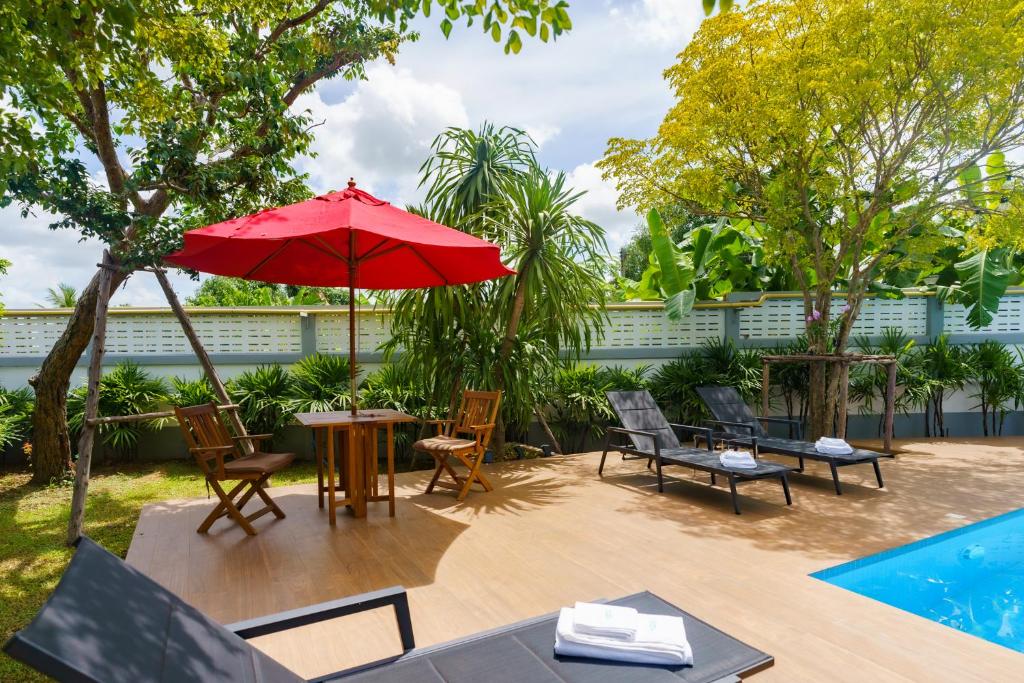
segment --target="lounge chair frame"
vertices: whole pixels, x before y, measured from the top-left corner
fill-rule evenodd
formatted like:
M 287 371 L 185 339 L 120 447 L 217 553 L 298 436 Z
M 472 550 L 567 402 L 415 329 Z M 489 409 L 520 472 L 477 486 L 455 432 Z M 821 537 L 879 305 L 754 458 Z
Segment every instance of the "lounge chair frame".
M 626 401 L 640 401 L 645 411 L 654 419 L 655 412 L 664 424 L 657 430 L 643 430 L 624 427 L 608 427 L 598 473 L 602 477 L 607 456 L 610 451 L 621 453 L 624 459 L 648 459 L 648 467 L 655 464 L 659 493 L 664 491 L 663 467 L 667 465 L 677 465 L 709 473 L 711 486 L 717 486 L 717 476 L 724 476 L 729 486 L 734 514 L 741 514 L 737 489 L 739 485 L 765 479 L 779 478 L 787 505 L 792 505 L 792 497 L 788 482 L 788 474 L 795 469 L 778 463 L 759 462 L 756 469 L 730 468 L 722 465 L 714 449 L 713 429 L 709 428 L 667 422 L 648 391 L 636 392 L 607 392 L 608 400 L 622 421 Z M 705 442 L 705 448 L 684 447 L 679 444 L 677 431 L 687 433 Z M 662 448 L 659 436 L 663 435 L 667 426 L 676 442 L 666 449 Z M 652 443 L 652 448 L 639 448 L 636 436 L 648 440 Z M 630 443 L 612 443 L 615 435 L 626 437 Z
M 843 495 L 838 472 L 838 468 L 871 463 L 879 489 L 885 486 L 878 459 L 893 456 L 864 449 L 855 449 L 850 455 L 832 455 L 818 452 L 813 444 L 804 440 L 802 423 L 798 420 L 778 417 L 758 416 L 753 413 L 734 387 L 706 386 L 696 390 L 716 419 L 705 420 L 705 424 L 725 428 L 711 435 L 714 440 L 739 444 L 763 452 L 798 458 L 798 466 L 795 471 L 803 474 L 806 460 L 825 462 L 829 465 L 836 495 Z M 762 423 L 787 425 L 789 438 L 785 439 L 769 436 Z M 726 420 L 721 408 L 727 404 L 731 409 Z M 736 420 L 737 415 L 745 421 Z

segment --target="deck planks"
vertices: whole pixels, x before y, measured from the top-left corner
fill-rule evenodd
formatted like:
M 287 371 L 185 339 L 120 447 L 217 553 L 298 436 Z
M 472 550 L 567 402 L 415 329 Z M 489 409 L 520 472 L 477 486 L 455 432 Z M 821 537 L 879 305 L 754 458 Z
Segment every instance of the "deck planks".
M 386 503 L 371 503 L 367 520 L 341 514 L 333 530 L 316 503 L 315 484 L 278 488 L 273 495 L 289 516 L 280 522 L 268 516 L 255 522 L 260 535 L 249 539 L 238 527 L 219 522 L 206 537 L 193 531 L 211 504 L 208 500 L 170 501 L 144 507 L 127 560 L 216 619 L 229 622 L 396 584 L 408 587 L 418 645 L 429 645 L 552 611 L 567 603 L 649 590 L 776 657 L 776 667 L 756 676 L 755 681 L 1007 681 L 1024 679 L 1023 655 L 810 578 L 807 573 L 1021 507 L 1024 487 L 1024 438 L 999 440 L 903 441 L 898 444 L 906 453 L 882 464 L 888 488 L 877 491 L 870 466 L 843 468 L 844 496 L 835 497 L 826 466 L 808 462 L 809 476 L 793 476 L 794 507 L 781 504 L 777 482 L 755 482 L 741 488 L 743 516 L 732 515 L 727 488 L 712 489 L 682 468 L 667 468 L 666 492 L 660 496 L 643 462 L 611 459 L 602 480 L 596 476 L 598 454 L 500 464 L 488 468 L 497 490 L 456 503 L 451 493 L 422 494 L 429 472 L 397 475 L 397 517 L 388 518 Z M 303 676 L 312 676 L 395 652 L 399 641 L 388 615 L 381 611 L 259 639 L 256 644 Z

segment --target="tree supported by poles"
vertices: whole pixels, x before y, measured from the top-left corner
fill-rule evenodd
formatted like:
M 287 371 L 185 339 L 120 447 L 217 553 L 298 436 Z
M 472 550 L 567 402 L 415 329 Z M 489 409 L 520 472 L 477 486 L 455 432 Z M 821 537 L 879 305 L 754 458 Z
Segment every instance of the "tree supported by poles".
M 839 396 L 836 410 L 835 433 L 838 438 L 845 438 L 846 434 L 848 407 L 849 370 L 851 364 L 872 364 L 885 366 L 887 373 L 887 383 L 885 399 L 883 446 L 886 453 L 892 454 L 893 422 L 894 418 L 897 360 L 895 356 L 887 355 L 872 355 L 846 353 L 842 354 L 804 354 L 766 355 L 762 357 L 762 415 L 767 415 L 769 410 L 770 380 L 770 368 L 771 364 L 794 363 L 821 363 L 836 364 L 840 365 Z
M 78 458 L 75 470 L 71 512 L 66 540 L 69 545 L 75 543 L 82 533 L 96 429 L 104 424 L 145 421 L 174 415 L 172 411 L 122 416 L 99 416 L 100 388 L 107 322 L 108 304 L 115 275 L 120 271 L 106 250 L 102 261 L 99 265 L 99 280 L 92 341 L 92 350 L 89 364 L 84 422 L 78 445 Z M 145 270 L 154 273 L 194 352 L 220 403 L 218 408 L 227 412 L 232 425 L 238 436 L 246 436 L 247 432 L 238 412 L 239 406 L 232 404 L 226 389 L 199 338 L 186 311 L 182 306 L 163 269 L 154 268 Z M 253 446 L 245 439 L 240 440 L 247 452 L 251 452 Z

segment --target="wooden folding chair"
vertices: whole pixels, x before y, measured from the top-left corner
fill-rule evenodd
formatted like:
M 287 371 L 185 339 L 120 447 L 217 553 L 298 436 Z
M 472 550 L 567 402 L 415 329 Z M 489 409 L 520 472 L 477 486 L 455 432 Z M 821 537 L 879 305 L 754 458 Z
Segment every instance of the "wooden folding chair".
M 413 449 L 430 454 L 436 460 L 436 469 L 425 492 L 431 493 L 436 486 L 458 491 L 458 501 L 464 500 L 474 482 L 478 483 L 487 491 L 493 490 L 493 486 L 479 469 L 492 434 L 501 400 L 501 392 L 465 391 L 456 419 L 427 421 L 431 424 L 435 424 L 437 429 L 436 436 L 420 440 L 413 445 Z M 450 457 L 456 459 L 468 468 L 468 473 L 463 477 L 457 474 L 449 461 Z M 446 472 L 454 482 L 439 481 L 441 475 Z
M 295 456 L 291 453 L 269 453 L 259 451 L 256 445 L 272 436 L 268 434 L 231 436 L 221 417 L 216 404 L 210 404 L 174 409 L 187 446 L 204 474 L 208 485 L 218 495 L 219 503 L 197 529 L 197 533 L 206 533 L 217 519 L 227 516 L 243 528 L 249 536 L 257 533 L 251 522 L 271 511 L 280 520 L 286 516 L 265 490 L 270 476 L 290 465 Z M 245 517 L 241 510 L 255 494 L 267 505 Z M 255 452 L 247 456 L 239 447 L 239 443 L 246 440 L 253 442 Z M 238 481 L 236 485 L 226 492 L 222 485 L 226 481 Z

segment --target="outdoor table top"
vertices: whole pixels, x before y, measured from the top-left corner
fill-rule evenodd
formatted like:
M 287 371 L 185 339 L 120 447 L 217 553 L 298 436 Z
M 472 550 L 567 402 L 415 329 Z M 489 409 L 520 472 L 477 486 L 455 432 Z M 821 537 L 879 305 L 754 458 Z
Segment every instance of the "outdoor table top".
M 297 422 L 306 427 L 332 427 L 344 426 L 355 423 L 366 424 L 408 423 L 417 421 L 416 417 L 391 409 L 361 409 L 356 416 L 351 415 L 351 410 L 309 413 L 296 413 L 294 416 Z

